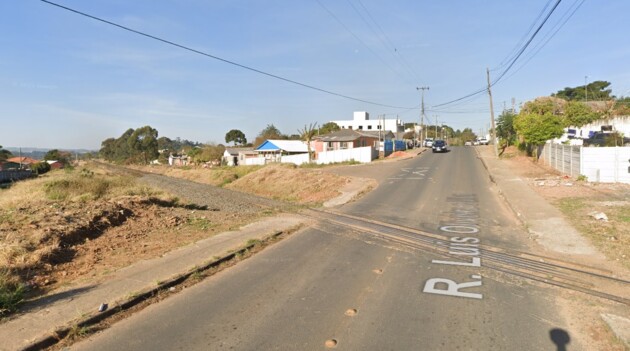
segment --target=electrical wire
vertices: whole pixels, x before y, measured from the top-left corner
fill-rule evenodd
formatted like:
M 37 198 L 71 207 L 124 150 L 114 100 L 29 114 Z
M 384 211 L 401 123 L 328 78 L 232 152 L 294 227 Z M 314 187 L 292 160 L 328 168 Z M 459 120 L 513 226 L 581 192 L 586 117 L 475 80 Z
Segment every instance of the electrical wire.
M 391 66 L 379 55 L 359 37 L 347 26 L 329 9 L 319 0 L 316 0 L 317 3 L 335 20 L 349 33 L 358 41 L 369 51 L 376 57 L 388 68 L 397 75 L 404 81 L 408 84 L 410 84 L 406 77 L 402 75 L 399 71 L 396 70 Z
M 124 30 L 185 50 L 204 56 L 256 73 L 289 83 L 320 92 L 350 100 L 361 102 L 373 105 L 398 109 L 412 109 L 414 108 L 390 105 L 353 97 L 314 86 L 257 69 L 195 49 L 143 32 L 122 25 L 58 4 L 48 0 L 39 0 L 42 2 L 65 10 Z
M 547 4 L 543 7 L 534 21 L 533 21 L 528 29 L 512 50 L 510 52 L 501 62 L 497 67 L 490 71 L 497 71 L 501 68 L 505 66 L 514 56 L 516 54 L 517 50 L 523 43 L 534 27 L 538 22 L 553 0 L 548 0 Z
M 540 24 L 534 32 L 529 39 L 517 53 L 511 61 L 505 70 L 495 79 L 491 82 L 487 88 L 482 88 L 464 96 L 450 101 L 432 106 L 433 107 L 438 107 L 448 105 L 465 99 L 471 97 L 478 95 L 484 92 L 491 87 L 497 84 L 514 65 L 534 39 L 540 31 L 561 2 L 563 0 L 556 0 L 556 2 L 547 14 L 543 21 Z
M 402 67 L 407 70 L 408 73 L 416 79 L 416 81 L 420 81 L 418 75 L 413 71 L 409 65 L 405 65 L 405 63 L 399 55 L 396 55 L 397 51 L 396 47 L 392 43 L 384 32 L 382 28 L 370 13 L 360 0 L 358 0 L 359 5 L 360 4 L 364 11 L 374 24 L 374 26 L 372 25 L 352 2 L 351 0 L 347 0 L 348 3 L 359 16 L 361 19 L 380 42 L 383 46 Z M 375 28 L 376 27 L 380 30 L 381 34 L 380 35 Z
M 534 52 L 528 55 L 528 58 L 514 71 L 505 79 L 508 79 L 516 74 L 534 58 L 546 45 L 562 28 L 572 17 L 583 4 L 586 0 L 577 0 L 565 13 L 556 24 L 551 31 L 547 33 L 537 45 L 533 48 Z M 572 12 L 571 10 L 575 6 Z

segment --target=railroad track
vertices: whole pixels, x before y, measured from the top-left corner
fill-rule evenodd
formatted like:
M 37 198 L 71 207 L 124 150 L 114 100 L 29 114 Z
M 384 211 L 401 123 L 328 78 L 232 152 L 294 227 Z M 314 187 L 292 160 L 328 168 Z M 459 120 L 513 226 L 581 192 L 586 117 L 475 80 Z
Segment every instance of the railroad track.
M 613 276 L 612 272 L 572 262 L 564 261 L 556 258 L 548 257 L 481 244 L 479 244 L 480 256 L 483 262 L 482 267 L 515 276 L 579 292 L 624 304 L 630 306 L 630 298 L 627 297 L 630 290 L 630 281 Z M 302 211 L 302 214 L 313 219 L 339 227 L 350 229 L 411 248 L 449 258 L 455 261 L 461 261 L 461 256 L 450 254 L 448 245 L 449 237 L 403 226 L 378 221 L 326 210 L 314 209 Z

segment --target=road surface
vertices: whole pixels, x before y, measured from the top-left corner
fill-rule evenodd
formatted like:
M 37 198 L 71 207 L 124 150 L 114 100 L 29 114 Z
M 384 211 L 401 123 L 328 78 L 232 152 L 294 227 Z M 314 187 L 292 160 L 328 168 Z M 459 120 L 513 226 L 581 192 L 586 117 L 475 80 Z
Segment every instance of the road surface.
M 536 350 L 585 349 L 573 339 L 571 323 L 563 318 L 555 299 L 562 289 L 519 276 L 504 265 L 529 250 L 527 234 L 493 189 L 488 176 L 472 147 L 460 147 L 443 154 L 426 153 L 411 160 L 337 169 L 339 173 L 376 178 L 381 185 L 359 201 L 345 205 L 331 212 L 308 211 L 304 214 L 322 219 L 313 227 L 297 233 L 245 261 L 134 315 L 103 332 L 73 346 L 77 350 L 322 350 L 333 348 L 340 350 Z M 528 266 L 518 272 L 532 273 L 535 269 Z

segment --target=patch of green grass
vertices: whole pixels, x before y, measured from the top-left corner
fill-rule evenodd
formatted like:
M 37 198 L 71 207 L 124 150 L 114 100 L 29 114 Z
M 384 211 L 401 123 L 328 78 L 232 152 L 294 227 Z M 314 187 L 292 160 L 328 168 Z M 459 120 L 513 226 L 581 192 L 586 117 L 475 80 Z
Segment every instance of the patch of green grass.
M 257 239 L 249 239 L 246 243 L 246 245 L 247 247 L 254 246 L 262 244 L 261 240 Z
M 17 310 L 18 305 L 21 303 L 24 297 L 25 290 L 25 286 L 13 279 L 9 276 L 8 272 L 4 271 L 0 271 L 0 316 L 11 313 Z
M 69 331 L 67 337 L 67 338 L 71 340 L 75 340 L 87 336 L 90 332 L 90 331 L 89 327 L 83 326 L 74 325 Z
M 213 227 L 214 225 L 210 220 L 202 216 L 203 217 L 196 217 L 192 216 L 194 217 L 189 217 L 187 220 L 187 224 L 192 227 L 199 230 L 207 230 Z
M 558 201 L 558 205 L 561 211 L 562 211 L 567 214 L 576 213 L 574 212 L 583 209 L 587 205 L 584 201 L 583 199 L 573 198 L 565 198 Z

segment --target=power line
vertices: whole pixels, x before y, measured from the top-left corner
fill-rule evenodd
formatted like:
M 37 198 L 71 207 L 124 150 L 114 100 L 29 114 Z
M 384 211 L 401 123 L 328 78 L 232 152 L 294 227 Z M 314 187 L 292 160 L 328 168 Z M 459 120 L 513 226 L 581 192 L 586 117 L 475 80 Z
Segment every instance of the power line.
M 409 83 L 403 75 L 392 67 L 379 55 L 369 46 L 361 39 L 347 26 L 329 9 L 319 0 L 316 0 L 317 3 L 334 19 L 348 32 L 367 49 L 376 57 L 388 68 L 397 75 L 404 81 Z
M 538 22 L 542 16 L 553 0 L 548 0 L 547 4 L 541 10 L 536 18 L 522 37 L 515 46 L 505 58 L 501 62 L 497 67 L 490 71 L 496 71 L 500 68 L 504 66 L 513 58 L 517 51 L 517 48 L 520 47 L 527 37 L 531 32 L 534 27 Z
M 507 78 L 509 78 L 513 76 L 517 73 L 533 59 L 546 45 L 562 28 L 573 16 L 577 11 L 583 4 L 586 0 L 577 0 L 565 13 L 551 30 L 551 31 L 547 33 L 539 43 L 533 48 L 534 52 L 528 55 L 528 57 L 515 71 L 510 74 Z M 571 10 L 575 6 L 572 12 Z M 561 20 L 564 19 L 564 21 Z
M 195 49 L 143 32 L 85 13 L 47 0 L 39 0 L 42 2 L 68 11 L 97 21 L 108 24 L 133 33 L 185 50 L 214 59 L 240 68 L 273 78 L 289 83 L 320 92 L 339 97 L 378 106 L 400 109 L 406 109 L 410 107 L 404 107 L 385 104 L 353 97 L 328 90 L 287 78 L 270 73 L 254 68 L 229 60 Z
M 360 0 L 357 1 L 367 15 L 378 29 L 382 35 L 379 34 L 365 17 L 361 13 L 357 8 L 350 0 L 346 0 L 363 21 L 379 40 L 383 45 L 400 64 L 404 68 L 418 81 L 420 81 L 419 77 L 413 69 L 404 59 L 400 54 L 395 46 L 370 12 Z
M 562 0 L 557 0 L 553 7 L 549 11 L 544 19 L 530 37 L 529 39 L 518 52 L 511 61 L 507 68 L 495 79 L 490 83 L 489 88 L 497 84 L 513 66 L 530 44 L 543 27 L 558 6 Z M 435 105 L 432 107 L 438 107 L 448 105 L 465 99 L 471 97 L 484 93 L 489 87 L 485 87 L 471 93 L 457 99 L 452 100 L 441 104 Z

